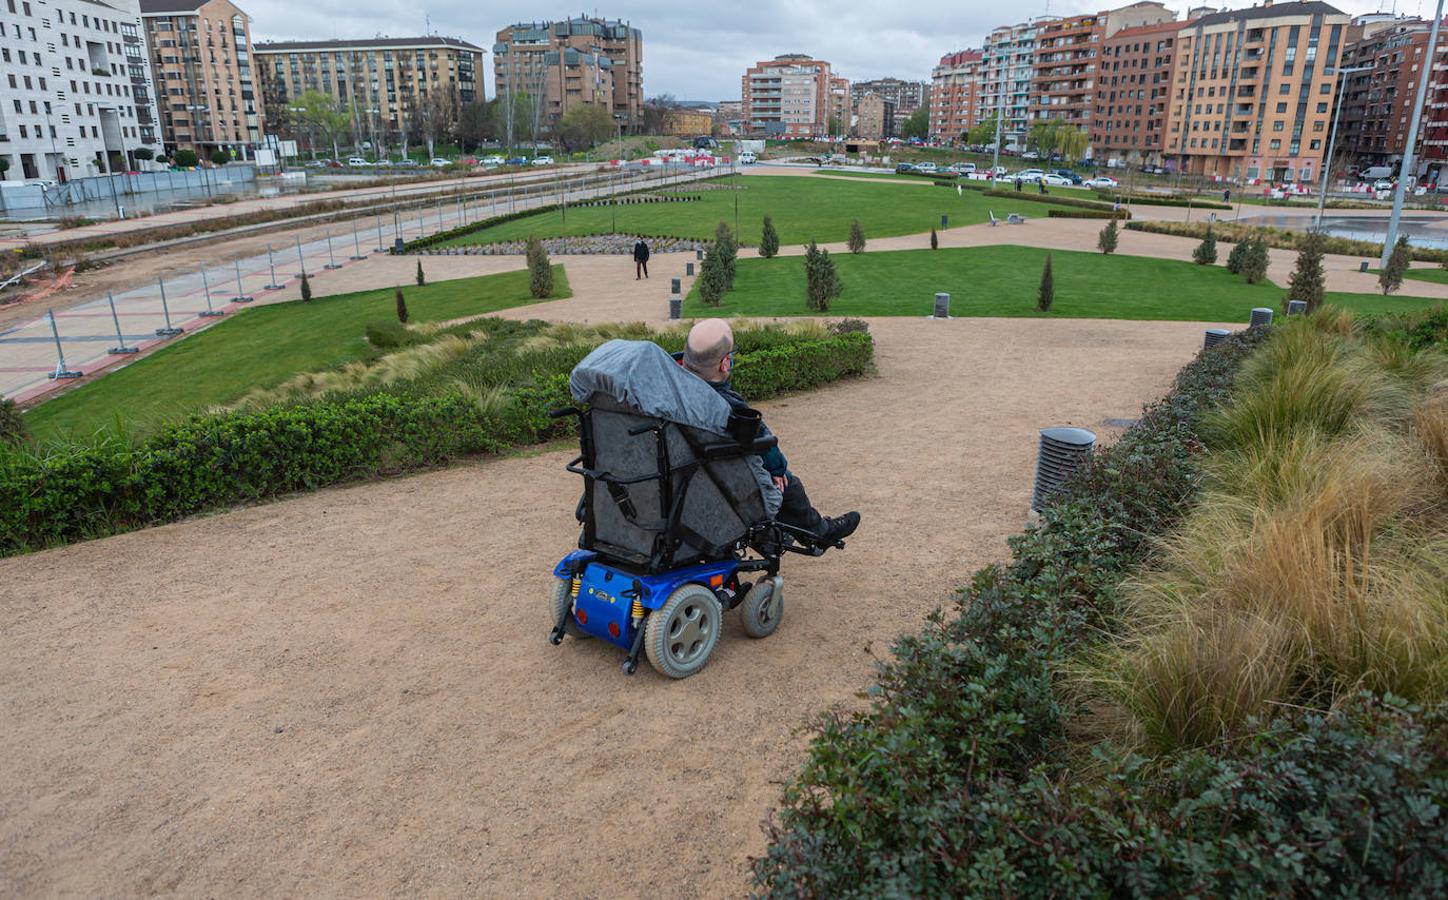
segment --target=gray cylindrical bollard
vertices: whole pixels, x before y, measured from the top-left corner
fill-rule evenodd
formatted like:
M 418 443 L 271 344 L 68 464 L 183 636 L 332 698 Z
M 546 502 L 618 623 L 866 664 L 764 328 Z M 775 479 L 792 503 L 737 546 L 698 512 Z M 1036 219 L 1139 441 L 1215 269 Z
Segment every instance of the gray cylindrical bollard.
M 944 229 L 948 227 L 948 214 L 942 214 L 940 218 L 940 227 Z
M 1251 312 L 1249 323 L 1249 328 L 1271 325 L 1273 318 L 1273 309 L 1264 307 L 1253 308 Z
M 401 254 L 404 252 L 405 242 L 401 237 L 395 238 L 392 254 Z
M 696 249 L 696 260 L 703 260 L 704 256 L 704 249 Z
M 939 319 L 950 319 L 950 294 L 945 292 L 937 292 L 934 296 L 934 310 L 932 318 Z
M 1073 427 L 1059 427 L 1041 430 L 1034 488 L 1030 509 L 1038 511 L 1044 507 L 1052 494 L 1059 490 L 1072 473 L 1084 462 L 1093 449 L 1096 438 L 1095 434 L 1087 430 Z
M 686 276 L 695 276 L 695 262 L 687 262 L 686 265 Z
M 671 295 L 681 295 L 681 283 L 682 279 L 676 277 L 671 279 Z
M 1361 261 L 1359 271 L 1362 273 L 1366 273 L 1369 271 L 1370 265 L 1368 261 Z
M 1307 310 L 1307 305 L 1306 301 L 1296 300 L 1288 301 L 1287 310 L 1287 315 L 1291 316 L 1296 315 L 1305 314 Z
M 1203 348 L 1207 349 L 1212 347 L 1230 335 L 1230 330 L 1222 328 L 1214 328 L 1205 330 Z
M 681 318 L 682 312 L 682 298 L 676 296 L 669 298 L 669 318 L 672 320 L 677 320 Z

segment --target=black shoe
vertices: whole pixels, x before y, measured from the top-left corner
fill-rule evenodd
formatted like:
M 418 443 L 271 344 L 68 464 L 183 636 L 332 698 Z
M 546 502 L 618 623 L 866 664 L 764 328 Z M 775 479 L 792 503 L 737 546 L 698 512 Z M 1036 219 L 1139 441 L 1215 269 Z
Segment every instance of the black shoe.
M 852 511 L 842 516 L 824 518 L 824 527 L 819 535 L 819 543 L 824 546 L 832 546 L 855 532 L 860 522 L 860 513 Z

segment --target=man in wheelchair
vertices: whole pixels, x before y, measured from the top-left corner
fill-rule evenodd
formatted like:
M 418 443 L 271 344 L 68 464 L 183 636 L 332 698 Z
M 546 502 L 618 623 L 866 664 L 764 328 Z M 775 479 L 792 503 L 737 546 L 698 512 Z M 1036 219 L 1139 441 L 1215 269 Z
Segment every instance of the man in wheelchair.
M 854 533 L 860 523 L 860 515 L 855 510 L 834 518 L 822 516 L 812 505 L 801 480 L 789 471 L 787 459 L 777 445 L 762 455 L 762 464 L 783 496 L 776 520 L 816 536 L 818 547 L 830 547 Z M 706 381 L 736 412 L 749 408 L 747 402 L 731 387 L 730 378 L 733 365 L 734 343 L 731 325 L 723 319 L 714 318 L 701 321 L 694 325 L 687 338 L 685 350 L 678 357 L 684 368 Z M 760 422 L 760 435 L 770 435 L 770 430 Z
M 733 340 L 727 323 L 713 319 L 696 327 L 680 360 L 649 341 L 610 340 L 592 352 L 571 372 L 569 390 L 578 405 L 553 411 L 554 416 L 576 416 L 581 451 L 565 468 L 584 479 L 578 547 L 554 566 L 550 640 L 598 638 L 628 650 L 623 670 L 631 675 L 644 654 L 656 670 L 670 678 L 686 678 L 702 668 L 720 638 L 723 614 L 737 608 L 744 633 L 753 638 L 765 638 L 778 628 L 783 612 L 782 556 L 790 553 L 819 556 L 829 547 L 839 547 L 860 521 L 857 513 L 830 520 L 816 513 L 761 419 L 729 386 Z

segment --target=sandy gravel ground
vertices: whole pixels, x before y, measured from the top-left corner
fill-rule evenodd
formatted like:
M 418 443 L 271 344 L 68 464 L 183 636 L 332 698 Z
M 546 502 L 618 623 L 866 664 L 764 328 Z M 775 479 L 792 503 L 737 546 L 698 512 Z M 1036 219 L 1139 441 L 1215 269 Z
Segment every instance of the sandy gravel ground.
M 579 484 L 562 470 L 568 447 L 315 494 L 0 562 L 0 863 L 0 896 L 180 894 L 189 896 L 451 894 L 551 896 L 722 896 L 748 889 L 748 858 L 765 847 L 760 824 L 801 755 L 800 723 L 830 704 L 853 702 L 895 634 L 913 627 L 978 565 L 1005 557 L 1004 539 L 1024 523 L 1038 427 L 1077 423 L 1111 437 L 1102 419 L 1135 416 L 1199 347 L 1202 324 L 1016 319 L 876 320 L 880 375 L 763 405 L 791 460 L 827 514 L 858 507 L 865 523 L 845 551 L 785 564 L 787 615 L 778 634 L 750 642 L 731 618 L 712 663 L 695 679 L 670 683 L 645 667 L 632 679 L 620 674 L 621 653 L 594 643 L 547 644 L 544 605 L 551 565 L 576 539 L 571 513 Z

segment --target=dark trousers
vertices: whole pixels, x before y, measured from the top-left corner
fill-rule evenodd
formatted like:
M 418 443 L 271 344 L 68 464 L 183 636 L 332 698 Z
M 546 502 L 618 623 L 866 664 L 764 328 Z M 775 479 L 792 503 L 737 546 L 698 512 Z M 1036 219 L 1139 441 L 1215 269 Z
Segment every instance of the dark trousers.
M 646 278 L 648 277 L 647 260 L 636 260 L 636 281 L 641 277 Z
M 811 503 L 802 481 L 791 473 L 788 478 L 784 492 L 781 507 L 776 517 L 777 521 L 817 534 L 824 528 L 823 518 Z

